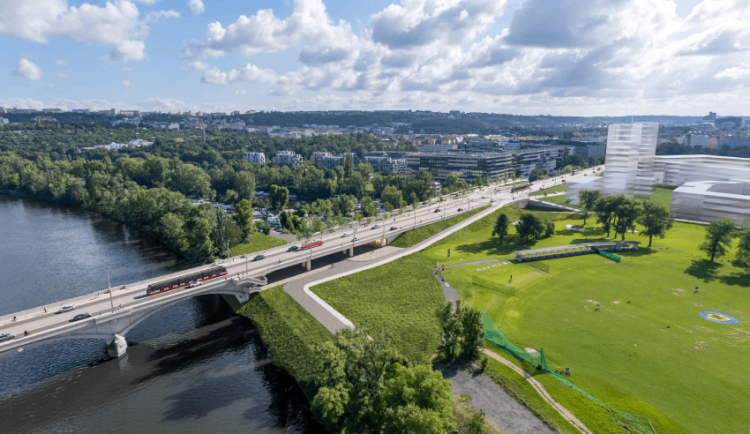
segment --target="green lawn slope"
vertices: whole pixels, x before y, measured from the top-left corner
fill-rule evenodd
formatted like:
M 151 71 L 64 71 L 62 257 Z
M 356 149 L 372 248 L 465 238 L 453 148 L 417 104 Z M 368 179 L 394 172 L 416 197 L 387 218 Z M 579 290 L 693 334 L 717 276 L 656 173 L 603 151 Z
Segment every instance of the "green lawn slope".
M 484 207 L 462 214 L 428 225 L 406 232 L 399 236 L 391 245 L 395 247 L 410 247 L 468 218 L 484 210 L 487 207 Z
M 285 240 L 275 237 L 258 233 L 255 233 L 249 237 L 248 242 L 236 245 L 231 247 L 232 255 L 237 256 L 244 254 L 248 254 L 273 248 L 286 244 Z

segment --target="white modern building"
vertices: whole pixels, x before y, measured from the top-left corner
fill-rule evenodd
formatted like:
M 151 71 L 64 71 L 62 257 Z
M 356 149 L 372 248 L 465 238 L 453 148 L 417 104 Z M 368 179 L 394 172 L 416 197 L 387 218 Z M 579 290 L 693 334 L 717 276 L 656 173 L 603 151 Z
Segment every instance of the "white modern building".
M 321 168 L 330 169 L 334 169 L 339 166 L 344 164 L 345 160 L 345 157 L 342 157 L 330 155 L 326 155 L 317 157 L 316 162 L 316 167 Z
M 428 144 L 424 145 L 416 146 L 417 152 L 422 153 L 443 153 L 458 152 L 458 146 L 454 144 Z
M 277 165 L 281 165 L 300 166 L 303 164 L 303 160 L 302 156 L 292 151 L 280 151 L 272 158 L 272 164 Z
M 733 180 L 687 182 L 673 191 L 671 209 L 673 217 L 683 219 L 707 222 L 713 222 L 727 219 L 740 226 L 750 226 L 750 179 L 731 179 Z
M 388 157 L 365 156 L 364 158 L 365 162 L 371 165 L 375 171 L 385 174 L 402 174 L 407 172 L 407 164 L 406 159 L 396 159 Z
M 5 118 L 0 118 L 0 125 L 4 125 L 9 123 L 9 120 Z
M 708 181 L 717 181 L 733 179 L 750 179 L 750 159 L 699 154 L 699 155 L 654 156 L 653 177 L 656 184 L 663 184 L 673 186 L 679 186 L 687 182 Z M 609 171 L 609 163 L 605 169 Z
M 653 168 L 659 127 L 659 123 L 633 123 L 631 124 L 610 124 L 608 132 L 606 159 L 606 170 L 602 179 L 602 193 L 606 196 L 622 194 L 631 197 L 635 194 L 653 195 L 655 182 L 653 175 Z
M 333 155 L 332 153 L 328 152 L 313 152 L 310 157 L 311 162 L 315 167 L 320 168 L 321 166 L 320 160 L 324 157 L 332 157 Z
M 266 157 L 264 153 L 260 152 L 248 152 L 250 153 L 245 153 L 243 157 L 247 162 L 252 163 L 257 163 L 263 165 L 266 163 Z

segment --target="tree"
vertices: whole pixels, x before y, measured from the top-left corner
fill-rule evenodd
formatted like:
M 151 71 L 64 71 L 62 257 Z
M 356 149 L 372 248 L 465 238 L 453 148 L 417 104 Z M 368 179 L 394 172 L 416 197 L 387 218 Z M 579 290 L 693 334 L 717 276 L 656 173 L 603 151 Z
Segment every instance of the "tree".
M 580 167 L 585 167 L 586 165 L 585 160 L 583 156 L 579 154 L 571 154 L 566 157 L 564 161 L 564 166 L 570 165 Z
M 280 187 L 276 185 L 271 185 L 270 192 L 270 196 L 272 204 L 271 206 L 274 211 L 279 212 L 285 209 L 288 202 L 289 194 L 289 190 L 285 187 Z
M 255 222 L 256 230 L 260 232 L 264 235 L 269 235 L 271 230 L 271 226 L 266 222 L 262 221 L 257 221 Z
M 439 350 L 448 361 L 452 360 L 459 356 L 466 357 L 474 361 L 479 355 L 483 346 L 484 334 L 483 324 L 481 320 L 481 313 L 477 310 L 463 305 L 458 300 L 454 308 L 453 302 L 448 302 L 435 313 L 442 328 L 441 343 Z
M 461 306 L 461 328 L 463 341 L 462 342 L 462 355 L 472 360 L 477 359 L 481 353 L 482 348 L 485 335 L 483 324 L 481 320 L 481 314 L 479 310 L 468 307 Z
M 665 238 L 666 231 L 672 228 L 674 220 L 671 218 L 668 210 L 654 202 L 647 201 L 643 203 L 643 211 L 638 219 L 638 223 L 644 226 L 644 230 L 638 235 L 650 237 L 648 247 L 651 247 L 652 243 L 652 238 L 656 236 L 662 239 Z
M 237 193 L 240 199 L 244 199 L 251 200 L 254 196 L 255 187 L 256 183 L 254 175 L 248 171 L 240 171 L 235 174 L 233 185 L 234 183 L 234 189 Z
M 191 164 L 179 164 L 173 170 L 169 172 L 169 178 L 166 184 L 169 189 L 177 191 L 189 196 L 203 197 L 207 196 L 210 189 L 210 178 L 203 170 Z
M 750 228 L 746 228 L 738 234 L 739 239 L 738 248 L 736 256 L 737 260 L 747 265 L 750 263 Z
M 314 218 L 312 223 L 312 227 L 313 233 L 322 232 L 325 227 L 325 226 L 324 222 L 320 219 L 316 218 Z
M 642 209 L 640 203 L 632 199 L 627 198 L 623 198 L 615 209 L 616 220 L 614 222 L 615 238 L 619 232 L 624 242 L 626 232 L 629 230 L 634 230 L 636 222 L 641 213 Z
M 547 172 L 543 169 L 539 168 L 534 168 L 529 174 L 529 182 L 533 182 L 545 176 Z
M 521 216 L 515 226 L 517 232 L 521 238 L 527 240 L 539 238 L 544 234 L 547 227 L 545 221 L 530 213 L 526 213 Z
M 506 214 L 500 214 L 497 219 L 491 236 L 497 236 L 499 239 L 499 244 L 502 244 L 504 237 L 508 234 L 509 230 L 509 220 Z
M 349 178 L 353 175 L 354 171 L 354 166 L 352 157 L 349 153 L 345 156 L 344 167 L 344 176 L 345 178 Z
M 508 174 L 506 171 L 503 175 L 504 179 L 503 177 L 503 184 L 507 184 L 508 178 Z
M 601 192 L 596 190 L 583 190 L 579 192 L 579 202 L 584 211 L 583 216 L 585 225 L 588 217 L 588 213 L 594 210 L 598 201 L 602 196 Z
M 253 223 L 253 210 L 252 203 L 246 199 L 242 199 L 235 207 L 237 224 L 243 235 L 243 240 L 245 240 L 257 229 Z
M 485 430 L 485 418 L 481 412 L 475 412 L 472 416 L 469 422 L 468 426 L 468 430 L 470 434 L 484 434 Z
M 710 262 L 714 261 L 715 257 L 720 257 L 724 256 L 729 248 L 731 248 L 731 243 L 736 231 L 735 226 L 730 220 L 726 219 L 720 222 L 713 222 L 706 228 L 705 239 L 704 243 L 699 246 L 699 249 L 707 254 L 711 255 Z
M 416 194 L 417 193 L 411 193 L 410 198 L 410 203 L 412 206 L 414 211 L 416 211 L 418 207 L 420 201 Z

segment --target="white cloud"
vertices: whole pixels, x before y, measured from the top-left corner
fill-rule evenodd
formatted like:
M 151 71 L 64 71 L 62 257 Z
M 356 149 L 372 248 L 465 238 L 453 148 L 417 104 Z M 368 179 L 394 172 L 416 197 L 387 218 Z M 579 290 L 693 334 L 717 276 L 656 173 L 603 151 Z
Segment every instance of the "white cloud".
M 714 77 L 718 79 L 727 78 L 734 80 L 746 79 L 750 78 L 750 65 L 746 64 L 729 68 L 723 70 L 717 73 Z
M 122 86 L 126 87 L 131 88 L 135 86 L 133 83 L 128 80 L 123 80 L 121 83 Z
M 12 74 L 19 77 L 30 80 L 37 80 L 41 78 L 43 74 L 40 68 L 36 65 L 30 61 L 26 59 L 21 59 L 15 70 L 14 70 Z
M 134 71 L 133 70 L 132 68 L 124 67 L 120 69 L 122 70 L 121 71 L 125 73 L 129 73 Z
M 57 72 L 56 77 L 66 79 L 72 78 L 72 74 L 68 73 L 58 73 Z
M 68 64 L 66 60 L 56 60 L 55 63 L 56 65 L 61 66 L 67 66 Z
M 184 71 L 185 70 L 202 70 L 204 71 L 209 69 L 210 67 L 209 65 L 203 62 L 199 61 L 194 61 L 196 62 L 189 62 L 187 65 L 183 66 Z
M 247 93 L 246 90 L 236 90 L 235 93 L 235 95 L 242 96 L 246 94 Z
M 251 82 L 255 83 L 266 82 L 273 82 L 277 78 L 276 73 L 269 69 L 261 69 L 254 65 L 248 63 L 245 67 L 240 70 L 233 69 L 228 72 L 221 72 L 218 68 L 214 67 L 206 71 L 201 80 L 203 83 L 214 84 L 226 84 L 236 82 Z
M 77 6 L 69 6 L 67 0 L 0 0 L 0 37 L 4 37 L 45 43 L 51 39 L 60 39 L 91 45 L 116 45 L 108 59 L 113 60 L 139 60 L 144 58 L 143 50 L 145 46 L 143 40 L 149 33 L 149 23 L 155 22 L 162 18 L 170 18 L 179 17 L 179 13 L 172 11 L 158 11 L 150 12 L 143 21 L 139 21 L 140 12 L 135 4 L 128 0 L 118 0 L 108 1 L 102 7 L 86 3 Z M 152 4 L 153 0 L 146 0 L 141 3 Z
M 204 3 L 200 0 L 189 0 L 188 5 L 193 13 L 197 15 L 202 14 L 205 10 Z

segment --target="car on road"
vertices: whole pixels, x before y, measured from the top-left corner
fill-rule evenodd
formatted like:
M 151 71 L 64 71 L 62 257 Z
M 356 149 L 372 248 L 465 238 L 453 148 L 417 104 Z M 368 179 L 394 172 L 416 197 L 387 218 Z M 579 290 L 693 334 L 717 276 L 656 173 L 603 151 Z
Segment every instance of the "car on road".
M 458 212 L 463 211 L 463 208 L 458 208 L 457 210 Z
M 197 287 L 202 285 L 202 282 L 191 282 L 188 286 L 188 288 L 192 288 Z
M 377 224 L 376 224 L 372 226 L 372 229 L 378 229 L 380 226 Z
M 391 230 L 399 230 L 397 229 L 399 228 L 394 226 L 389 229 Z
M 436 209 L 435 209 L 434 213 L 438 213 L 442 211 L 438 208 Z
M 496 200 L 492 199 L 491 198 L 490 203 L 494 203 L 495 201 Z
M 67 306 L 62 306 L 56 313 L 58 314 L 74 310 L 76 306 L 72 305 L 65 305 Z
M 482 198 L 483 199 L 487 198 L 483 195 Z
M 356 242 L 360 240 L 361 239 L 354 237 L 356 238 L 353 238 L 352 242 Z
M 348 233 L 344 233 L 341 237 L 341 238 L 345 238 L 349 236 L 349 235 Z
M 259 254 L 253 258 L 253 261 L 259 261 L 265 259 L 265 255 L 261 254 Z
M 73 322 L 85 319 L 91 317 L 91 314 L 89 313 L 83 313 L 75 316 L 69 321 L 72 322 Z
M 287 250 L 290 251 L 294 251 L 299 250 L 300 247 L 297 245 L 293 245 Z
M 14 339 L 16 335 L 15 334 L 7 333 L 2 333 L 4 334 L 0 334 L 0 342 L 2 342 L 8 340 Z

